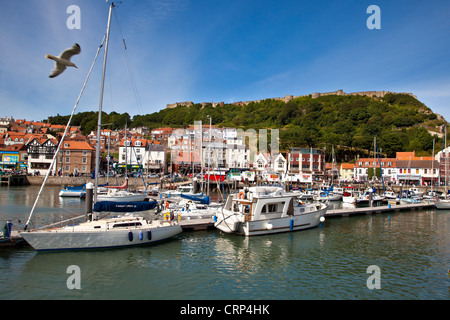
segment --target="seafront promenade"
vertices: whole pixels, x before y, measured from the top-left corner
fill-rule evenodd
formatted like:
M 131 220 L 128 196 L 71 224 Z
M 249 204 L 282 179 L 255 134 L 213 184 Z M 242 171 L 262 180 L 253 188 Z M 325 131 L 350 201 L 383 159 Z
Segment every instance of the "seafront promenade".
M 89 177 L 71 177 L 63 176 L 65 177 L 56 176 L 52 176 L 47 179 L 46 185 L 59 186 L 69 185 L 73 186 L 80 185 L 90 182 L 94 183 L 94 180 Z M 109 181 L 109 185 L 122 185 L 125 181 L 125 177 L 109 177 L 109 179 L 105 177 L 98 177 L 98 184 L 105 184 Z M 30 185 L 41 185 L 44 180 L 45 176 L 27 176 L 27 179 Z M 144 182 L 141 177 L 137 178 L 132 177 L 128 179 L 130 185 L 138 188 L 144 186 Z M 152 179 L 146 179 L 145 183 L 151 183 L 160 182 L 160 178 L 156 178 Z

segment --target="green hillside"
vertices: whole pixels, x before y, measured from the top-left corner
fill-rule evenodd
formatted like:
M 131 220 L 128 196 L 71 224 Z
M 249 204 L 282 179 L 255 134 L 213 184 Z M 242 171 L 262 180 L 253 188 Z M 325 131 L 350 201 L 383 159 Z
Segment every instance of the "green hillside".
M 383 153 L 389 157 L 394 156 L 396 151 L 416 151 L 417 155 L 431 154 L 433 146 L 433 136 L 428 131 L 440 132 L 444 121 L 422 103 L 410 95 L 389 93 L 382 98 L 374 98 L 366 96 L 346 96 L 332 95 L 315 98 L 307 96 L 294 99 L 286 103 L 280 100 L 269 99 L 258 102 L 252 102 L 244 106 L 229 104 L 218 106 L 195 104 L 189 107 L 183 106 L 163 109 L 155 113 L 135 116 L 131 119 L 127 113 L 119 114 L 114 112 L 102 116 L 102 123 L 114 122 L 113 129 L 123 128 L 126 121 L 129 127 L 145 126 L 155 128 L 164 126 L 181 127 L 192 125 L 195 120 L 201 120 L 206 124 L 210 124 L 207 115 L 211 116 L 214 125 L 247 129 L 272 128 L 280 128 L 280 150 L 282 151 L 294 146 L 323 147 L 334 147 L 339 152 L 364 153 L 364 150 L 372 150 L 375 136 Z M 95 112 L 77 114 L 74 118 L 73 124 L 82 126 L 84 133 L 95 129 L 97 118 Z M 68 116 L 49 117 L 51 123 L 66 123 Z M 435 150 L 439 151 L 443 140 L 436 138 Z

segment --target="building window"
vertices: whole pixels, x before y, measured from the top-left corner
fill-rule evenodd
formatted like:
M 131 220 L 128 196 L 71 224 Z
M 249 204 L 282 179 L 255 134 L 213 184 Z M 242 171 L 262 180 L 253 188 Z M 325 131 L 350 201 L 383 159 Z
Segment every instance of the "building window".
M 85 164 L 87 163 L 87 158 L 83 157 L 82 159 L 82 163 Z
M 66 150 L 65 153 L 65 155 L 70 155 L 70 150 Z
M 85 149 L 82 153 L 83 156 L 87 156 L 87 152 Z
M 65 163 L 70 163 L 70 158 L 68 157 L 65 158 Z

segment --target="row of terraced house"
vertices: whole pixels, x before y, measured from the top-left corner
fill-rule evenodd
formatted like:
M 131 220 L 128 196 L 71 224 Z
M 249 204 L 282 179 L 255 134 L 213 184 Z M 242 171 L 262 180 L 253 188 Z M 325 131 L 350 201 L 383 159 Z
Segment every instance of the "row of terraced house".
M 396 158 L 359 158 L 353 163 L 344 163 L 337 165 L 327 162 L 324 150 L 315 148 L 292 148 L 285 152 L 259 152 L 251 149 L 243 136 L 239 135 L 237 128 L 221 128 L 205 125 L 200 128 L 192 127 L 184 129 L 160 128 L 150 131 L 145 128 L 140 128 L 127 131 L 127 139 L 125 139 L 125 130 L 101 129 L 100 146 L 103 172 L 109 170 L 120 173 L 127 168 L 128 172 L 163 173 L 171 172 L 184 173 L 199 172 L 207 167 L 216 170 L 220 169 L 225 171 L 233 169 L 250 170 L 260 173 L 275 173 L 281 175 L 292 174 L 301 177 L 305 175 L 318 179 L 329 180 L 359 181 L 382 180 L 388 183 L 410 183 L 423 185 L 438 181 L 439 177 L 446 177 L 445 152 L 440 152 L 434 157 L 416 157 L 414 152 L 398 152 Z M 65 126 L 51 125 L 47 123 L 22 120 L 15 120 L 11 117 L 0 118 L 0 170 L 45 175 L 49 169 Z M 91 175 L 94 170 L 95 148 L 97 139 L 95 131 L 86 136 L 82 135 L 79 127 L 74 126 L 69 129 L 56 162 L 51 170 L 53 175 Z
M 0 170 L 4 172 L 17 172 L 38 175 L 46 175 L 49 169 L 53 175 L 91 175 L 95 167 L 95 149 L 97 141 L 96 132 L 92 132 L 87 136 L 81 134 L 79 126 L 71 126 L 68 131 L 55 163 L 51 168 L 51 164 L 66 126 L 23 120 L 15 120 L 11 117 L 1 117 L 0 122 Z M 144 138 L 145 130 L 127 131 L 128 138 L 125 142 L 125 130 L 115 131 L 104 129 L 101 133 L 100 145 L 102 169 L 106 172 L 108 162 L 112 170 L 123 170 L 126 164 L 141 160 L 140 168 L 142 168 L 144 159 L 147 170 L 151 168 L 159 170 L 164 170 L 165 149 L 158 140 L 154 142 Z M 126 153 L 124 146 L 131 146 L 136 146 L 128 151 L 128 159 L 126 159 Z

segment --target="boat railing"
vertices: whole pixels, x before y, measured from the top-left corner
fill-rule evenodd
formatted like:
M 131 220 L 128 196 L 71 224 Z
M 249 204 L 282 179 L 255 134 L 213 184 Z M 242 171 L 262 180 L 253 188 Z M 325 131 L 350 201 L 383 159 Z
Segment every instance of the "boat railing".
M 85 218 L 87 216 L 84 214 L 79 216 L 78 216 L 63 220 L 46 225 L 36 228 L 34 229 L 39 230 L 49 229 L 58 226 L 58 227 L 67 226 L 74 224 L 77 219 Z

